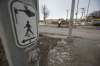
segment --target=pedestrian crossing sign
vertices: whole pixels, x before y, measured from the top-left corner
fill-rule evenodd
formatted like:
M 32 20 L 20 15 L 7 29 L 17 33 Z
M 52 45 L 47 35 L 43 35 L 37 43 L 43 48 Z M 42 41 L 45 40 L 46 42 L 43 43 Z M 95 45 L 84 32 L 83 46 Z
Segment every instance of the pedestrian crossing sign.
M 12 26 L 14 34 L 16 41 L 17 46 L 22 47 L 26 47 L 30 45 L 34 44 L 34 43 L 37 39 L 37 33 L 38 35 L 37 26 L 37 17 L 35 16 L 37 16 L 36 12 L 36 8 L 33 6 L 29 4 L 26 3 L 28 2 L 25 2 L 17 0 L 12 0 L 11 2 L 10 0 L 9 8 L 12 21 Z

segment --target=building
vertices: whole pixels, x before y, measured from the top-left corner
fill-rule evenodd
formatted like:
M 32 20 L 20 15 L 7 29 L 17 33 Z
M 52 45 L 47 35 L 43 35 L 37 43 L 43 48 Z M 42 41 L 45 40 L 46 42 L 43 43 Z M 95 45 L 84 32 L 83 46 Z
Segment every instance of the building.
M 94 26 L 100 26 L 100 17 L 94 17 L 93 19 L 92 17 L 92 22 Z

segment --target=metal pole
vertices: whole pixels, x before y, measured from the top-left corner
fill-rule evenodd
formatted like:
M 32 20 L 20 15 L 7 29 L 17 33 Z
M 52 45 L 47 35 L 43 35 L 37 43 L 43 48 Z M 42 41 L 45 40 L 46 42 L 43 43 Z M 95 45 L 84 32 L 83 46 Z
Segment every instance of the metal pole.
M 71 37 L 72 35 L 73 23 L 74 12 L 75 4 L 75 0 L 72 0 L 72 3 L 70 16 L 69 29 L 68 37 Z
M 89 8 L 90 4 L 90 0 L 89 0 L 87 10 L 87 14 L 85 15 L 88 15 Z
M 77 21 L 78 9 L 79 4 L 79 0 L 77 1 L 77 5 L 76 16 L 76 21 Z
M 68 8 L 67 10 L 67 20 L 68 18 Z
M 87 19 L 89 8 L 90 4 L 90 0 L 89 0 L 87 9 L 86 18 Z M 87 21 L 86 20 L 86 22 L 87 22 Z
M 66 17 L 66 23 L 68 19 L 68 9 L 65 11 L 67 12 Z

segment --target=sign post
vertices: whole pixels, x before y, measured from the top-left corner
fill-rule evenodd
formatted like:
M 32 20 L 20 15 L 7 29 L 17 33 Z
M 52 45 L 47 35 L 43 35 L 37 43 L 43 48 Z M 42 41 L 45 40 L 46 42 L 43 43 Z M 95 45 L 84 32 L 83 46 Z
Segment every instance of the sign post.
M 34 66 L 34 65 L 38 66 L 38 60 L 37 56 L 38 58 L 38 54 L 39 48 L 37 47 L 38 33 L 38 22 L 39 18 L 36 16 L 39 16 L 38 12 L 39 12 L 37 7 L 35 6 L 38 6 L 38 0 L 0 0 L 0 26 L 1 24 L 0 29 L 0 36 L 3 41 L 4 47 L 7 55 L 8 63 L 9 61 L 9 66 Z

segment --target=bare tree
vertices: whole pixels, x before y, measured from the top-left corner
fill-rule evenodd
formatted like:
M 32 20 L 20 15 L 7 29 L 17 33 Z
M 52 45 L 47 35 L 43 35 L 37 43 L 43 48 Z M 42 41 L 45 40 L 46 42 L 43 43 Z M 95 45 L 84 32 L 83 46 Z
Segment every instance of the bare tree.
M 42 8 L 43 19 L 46 25 L 46 19 L 49 15 L 49 11 L 47 7 L 45 6 L 47 5 L 43 5 Z

